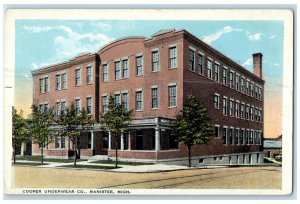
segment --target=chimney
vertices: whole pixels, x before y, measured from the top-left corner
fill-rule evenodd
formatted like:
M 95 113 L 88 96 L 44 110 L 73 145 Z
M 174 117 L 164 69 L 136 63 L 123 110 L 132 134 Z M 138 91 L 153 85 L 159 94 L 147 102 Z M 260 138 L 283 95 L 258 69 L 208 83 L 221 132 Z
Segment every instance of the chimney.
M 260 53 L 254 53 L 253 56 L 253 70 L 254 74 L 260 78 L 262 78 L 262 59 L 263 55 Z

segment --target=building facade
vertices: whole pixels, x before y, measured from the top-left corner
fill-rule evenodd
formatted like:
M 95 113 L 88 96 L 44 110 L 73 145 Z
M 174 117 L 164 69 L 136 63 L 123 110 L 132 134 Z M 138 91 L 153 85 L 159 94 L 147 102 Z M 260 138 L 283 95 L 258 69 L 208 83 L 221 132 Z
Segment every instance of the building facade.
M 171 132 L 171 122 L 183 107 L 184 102 L 190 94 L 194 95 L 208 110 L 215 133 L 211 136 L 208 144 L 194 145 L 192 149 L 192 159 L 193 165 L 211 164 L 255 164 L 263 161 L 262 145 L 263 131 L 263 120 L 264 82 L 262 78 L 262 53 L 253 54 L 254 73 L 250 72 L 235 62 L 197 38 L 186 30 L 163 30 L 153 34 L 150 38 L 142 37 L 129 37 L 117 40 L 101 48 L 97 53 L 79 55 L 70 61 L 33 71 L 34 85 L 34 103 L 43 106 L 55 107 L 57 111 L 74 102 L 77 108 L 85 107 L 90 112 L 97 123 L 92 131 L 87 132 L 81 140 L 81 157 L 90 157 L 94 155 L 106 155 L 113 158 L 115 154 L 115 144 L 114 139 L 109 132 L 104 132 L 100 130 L 99 118 L 107 111 L 109 96 L 113 95 L 118 103 L 123 103 L 128 109 L 132 109 L 134 118 L 126 134 L 122 135 L 118 148 L 118 155 L 121 159 L 132 160 L 139 160 L 177 164 L 187 164 L 187 149 L 185 145 L 176 143 Z M 60 157 L 64 151 L 63 157 L 70 157 L 72 151 L 67 138 L 60 138 L 58 133 L 48 147 L 50 155 L 45 152 L 47 156 Z M 34 145 L 33 152 L 39 152 L 38 146 Z M 56 145 L 64 141 L 64 145 Z

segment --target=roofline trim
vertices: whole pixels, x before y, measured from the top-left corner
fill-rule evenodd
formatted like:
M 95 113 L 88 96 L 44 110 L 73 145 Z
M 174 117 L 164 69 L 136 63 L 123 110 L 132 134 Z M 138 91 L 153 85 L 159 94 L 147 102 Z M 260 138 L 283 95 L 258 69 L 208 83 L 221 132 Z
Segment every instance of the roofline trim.
M 117 39 L 103 46 L 99 49 L 97 53 L 101 52 L 103 50 L 107 47 L 111 45 L 120 41 L 131 39 L 146 39 L 146 37 L 144 36 L 127 36 L 129 37 L 125 37 Z

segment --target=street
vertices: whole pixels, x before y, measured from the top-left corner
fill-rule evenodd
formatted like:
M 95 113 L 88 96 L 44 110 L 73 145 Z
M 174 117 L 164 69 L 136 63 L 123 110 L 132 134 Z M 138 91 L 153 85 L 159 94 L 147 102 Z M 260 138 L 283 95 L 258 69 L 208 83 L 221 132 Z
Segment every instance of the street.
M 141 188 L 152 189 L 167 189 L 171 188 L 186 189 L 190 188 L 199 189 L 281 189 L 281 167 L 247 167 L 204 169 L 192 169 L 171 171 L 167 172 L 151 173 L 135 173 L 113 172 L 108 171 L 87 169 L 46 168 L 17 166 L 13 167 L 14 182 L 13 186 L 17 188 L 98 188 L 137 189 Z

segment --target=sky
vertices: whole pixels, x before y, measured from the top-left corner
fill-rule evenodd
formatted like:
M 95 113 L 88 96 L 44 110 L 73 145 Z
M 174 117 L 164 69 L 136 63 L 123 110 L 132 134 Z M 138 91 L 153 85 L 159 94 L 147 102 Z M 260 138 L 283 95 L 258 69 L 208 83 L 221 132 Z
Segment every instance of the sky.
M 253 72 L 252 53 L 262 52 L 263 56 L 263 77 L 265 84 L 264 124 L 265 137 L 276 137 L 282 133 L 282 123 L 281 119 L 282 107 L 283 65 L 283 30 L 284 26 L 282 21 L 232 21 L 207 21 L 192 20 L 178 21 L 165 20 L 161 21 L 147 20 L 64 20 L 38 20 L 17 20 L 15 26 L 15 106 L 18 110 L 23 109 L 25 117 L 29 113 L 32 102 L 32 83 L 31 70 L 70 59 L 83 52 L 96 52 L 103 46 L 116 39 L 131 36 L 143 36 L 148 37 L 162 29 L 185 29 L 208 44 L 224 54 L 250 71 Z

